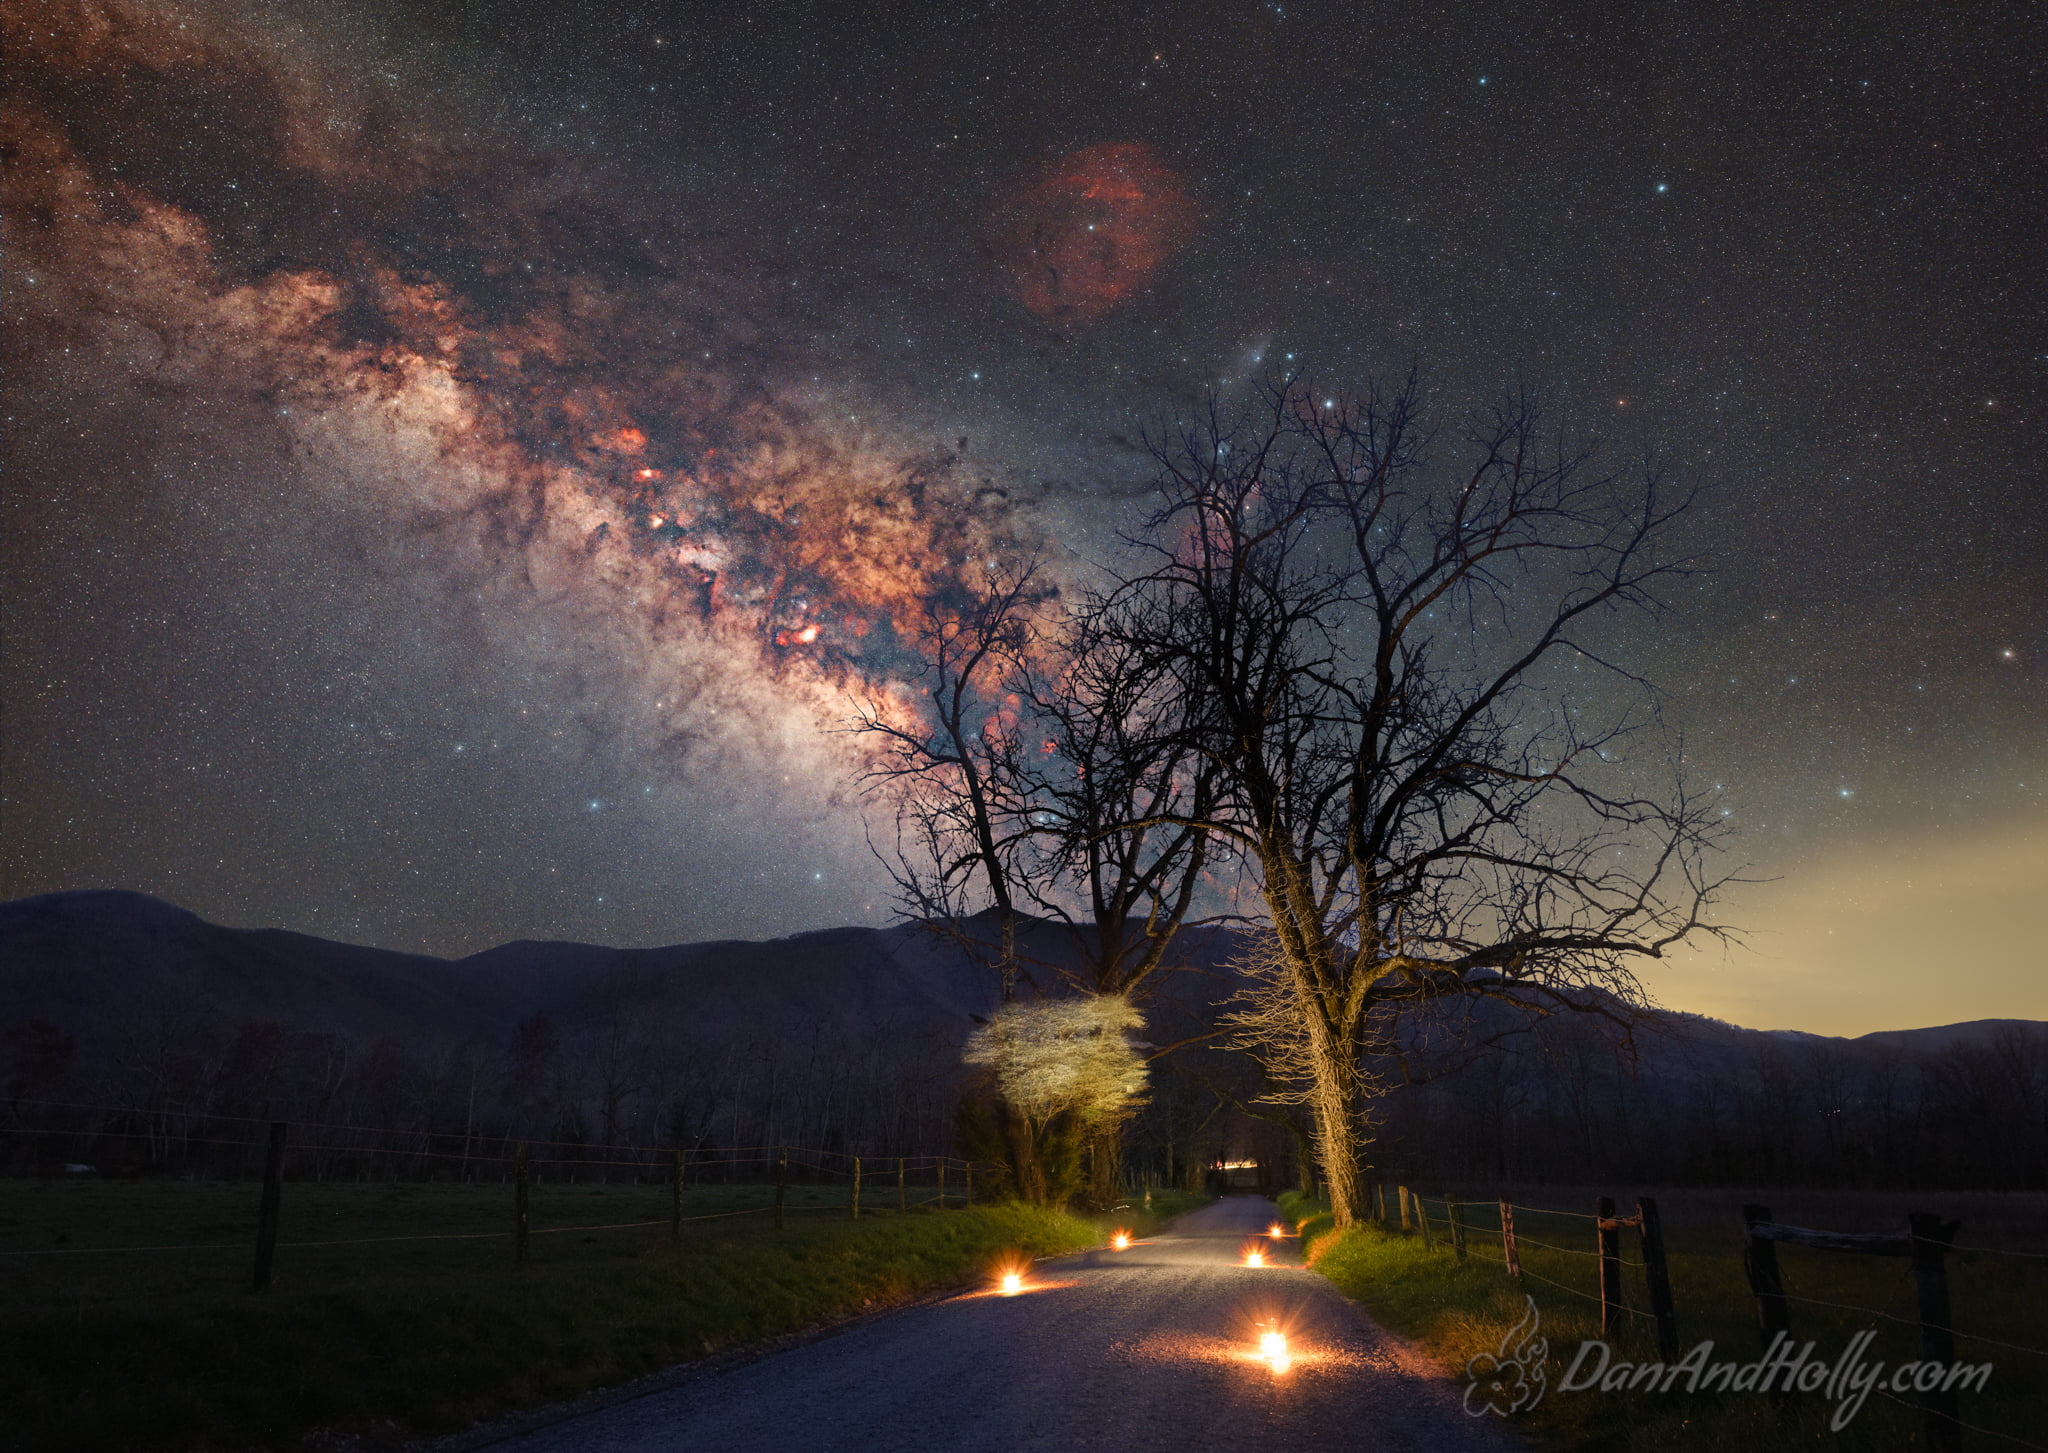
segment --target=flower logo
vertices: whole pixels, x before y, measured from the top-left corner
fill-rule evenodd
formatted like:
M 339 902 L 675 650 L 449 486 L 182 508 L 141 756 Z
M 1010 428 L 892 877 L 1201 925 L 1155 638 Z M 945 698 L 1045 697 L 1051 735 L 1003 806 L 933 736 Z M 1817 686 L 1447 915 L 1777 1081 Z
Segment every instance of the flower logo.
M 1535 1335 L 1541 1323 L 1533 1298 L 1525 1296 L 1526 1314 L 1504 1336 L 1497 1354 L 1479 1354 L 1468 1361 L 1467 1372 L 1469 1383 L 1464 1398 L 1465 1411 L 1474 1418 L 1490 1415 L 1504 1418 L 1533 1408 L 1542 1398 L 1546 1385 L 1543 1363 L 1547 1355 L 1547 1341 Z

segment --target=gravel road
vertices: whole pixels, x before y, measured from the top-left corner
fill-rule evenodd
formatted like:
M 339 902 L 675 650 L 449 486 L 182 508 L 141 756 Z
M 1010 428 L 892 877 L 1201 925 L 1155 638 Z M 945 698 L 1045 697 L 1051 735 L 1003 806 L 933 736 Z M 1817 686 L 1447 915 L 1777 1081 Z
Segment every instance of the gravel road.
M 591 1412 L 491 1446 L 526 1453 L 668 1453 L 678 1450 L 760 1453 L 1058 1450 L 1196 1450 L 1407 1449 L 1430 1453 L 1508 1453 L 1523 1446 L 1496 1421 L 1468 1418 L 1460 1404 L 1463 1385 L 1445 1380 L 1280 1247 L 1279 1265 L 1256 1270 L 1241 1265 L 1243 1248 L 1277 1213 L 1270 1200 L 1232 1196 L 1181 1219 L 1170 1232 L 1122 1252 L 1098 1251 L 1036 1264 L 1016 1296 L 978 1292 L 857 1324 L 847 1331 L 731 1370 Z M 1288 1334 L 1291 1366 L 1279 1373 L 1254 1354 L 1261 1322 L 1275 1317 Z

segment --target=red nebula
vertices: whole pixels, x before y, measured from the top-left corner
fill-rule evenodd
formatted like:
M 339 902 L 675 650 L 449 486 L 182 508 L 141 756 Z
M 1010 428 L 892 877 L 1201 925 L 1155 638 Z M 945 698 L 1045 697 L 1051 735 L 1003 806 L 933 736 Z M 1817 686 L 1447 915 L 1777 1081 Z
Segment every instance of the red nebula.
M 1097 144 L 1061 158 L 998 204 L 990 219 L 990 234 L 997 259 L 1008 273 L 1018 299 L 1042 319 L 1075 327 L 1097 322 L 1145 287 L 1165 262 L 1194 238 L 1202 217 L 1199 205 L 1151 145 L 1139 142 Z

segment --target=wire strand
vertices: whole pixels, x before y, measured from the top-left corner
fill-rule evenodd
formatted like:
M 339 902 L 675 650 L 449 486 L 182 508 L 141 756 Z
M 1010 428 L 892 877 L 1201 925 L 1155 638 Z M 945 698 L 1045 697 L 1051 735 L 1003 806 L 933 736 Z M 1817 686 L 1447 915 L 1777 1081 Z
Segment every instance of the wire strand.
M 276 1119 L 197 1110 L 127 1107 L 10 1096 L 4 1103 L 11 1106 L 30 1105 L 107 1115 L 155 1119 L 211 1120 L 254 1125 L 281 1123 Z M 102 1129 L 3 1126 L 0 1132 L 38 1135 L 100 1137 L 107 1136 L 262 1148 L 260 1141 L 209 1139 L 167 1130 L 133 1132 Z M 727 1155 L 745 1151 L 766 1155 L 779 1152 L 844 1159 L 905 1160 L 928 1169 L 943 1161 L 950 1166 L 966 1166 L 972 1163 L 952 1155 L 871 1156 L 867 1153 L 791 1145 L 714 1147 Z M 335 1122 L 285 1120 L 297 1129 L 341 1132 L 345 1134 L 449 1140 L 472 1137 L 461 1132 L 343 1124 Z M 496 1144 L 521 1143 L 527 1146 L 620 1152 L 667 1159 L 680 1148 L 686 1156 L 696 1153 L 690 1148 L 527 1139 L 517 1142 L 496 1134 L 484 1138 Z M 507 1161 L 513 1156 L 476 1149 L 455 1152 L 385 1147 L 310 1147 L 295 1145 L 291 1149 L 320 1149 L 335 1153 L 371 1153 Z M 560 1162 L 602 1163 L 575 1157 L 539 1157 Z M 621 1165 L 639 1164 L 635 1161 L 612 1161 Z
M 1914 1411 L 1939 1417 L 1966 1431 L 1999 1438 L 2042 1453 L 2048 1453 L 2048 1446 L 2032 1442 L 2019 1436 L 1965 1422 L 1960 1418 L 1909 1402 L 1885 1389 L 1872 1387 L 1879 1396 Z

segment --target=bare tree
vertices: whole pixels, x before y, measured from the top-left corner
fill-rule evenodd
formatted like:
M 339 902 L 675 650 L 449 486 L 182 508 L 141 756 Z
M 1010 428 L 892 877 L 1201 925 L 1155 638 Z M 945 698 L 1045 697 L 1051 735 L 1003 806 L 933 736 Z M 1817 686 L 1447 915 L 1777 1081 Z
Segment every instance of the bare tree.
M 1134 1022 L 1122 1011 L 1147 995 L 1193 905 L 1213 845 L 1197 823 L 1212 807 L 1216 769 L 1180 732 L 1162 729 L 1157 710 L 1179 708 L 1171 683 L 1116 639 L 1091 636 L 1084 617 L 1056 616 L 1035 567 L 991 571 L 980 589 L 930 605 L 916 639 L 920 660 L 909 701 L 864 701 L 851 725 L 882 748 L 864 780 L 893 799 L 899 819 L 895 851 L 885 855 L 905 914 L 946 931 L 961 948 L 995 967 L 1007 1006 L 1025 974 L 1045 993 L 1059 985 L 1117 1003 L 1101 1010 L 1120 1025 Z M 1098 1201 L 1112 1196 L 1126 1112 L 1104 1112 L 1088 1119 L 1092 1190 Z M 1054 1185 L 1035 1163 L 1043 1120 L 1011 1109 L 1005 1134 L 1018 1187 Z M 1025 956 L 1017 932 L 1025 912 L 1064 925 L 1070 958 Z M 997 939 L 989 945 L 970 922 L 984 903 L 996 912 Z
M 1338 1223 L 1355 1220 L 1373 1088 L 1360 1063 L 1389 1020 L 1451 995 L 1494 994 L 1535 1010 L 1595 1008 L 1639 997 L 1627 964 L 1710 927 L 1704 915 L 1719 884 L 1701 866 L 1718 822 L 1682 788 L 1646 798 L 1615 759 L 1643 719 L 1644 683 L 1602 655 L 1592 627 L 1618 608 L 1655 609 L 1657 587 L 1689 571 L 1664 538 L 1686 501 L 1669 499 L 1655 477 L 1604 473 L 1545 431 L 1534 407 L 1517 398 L 1464 430 L 1465 468 L 1439 477 L 1414 383 L 1340 403 L 1285 379 L 1240 419 L 1215 408 L 1153 440 L 1160 503 L 1125 582 L 1096 603 L 1090 628 L 1176 680 L 1184 740 L 1217 768 L 1221 790 L 1205 813 L 1161 813 L 1158 822 L 1198 826 L 1238 851 L 1252 870 L 1272 939 L 1275 971 L 1241 1028 L 1294 1082 L 1315 1120 L 1318 1159 Z
M 1209 869 L 1229 849 L 1196 826 L 1213 810 L 1219 777 L 1215 762 L 1194 747 L 1174 714 L 1184 709 L 1172 679 L 1123 640 L 1094 632 L 1086 608 L 1062 620 L 1047 651 L 1021 662 L 1019 688 L 1039 751 L 1022 753 L 1026 790 L 1019 799 L 1029 816 L 1023 849 L 1030 869 L 1020 880 L 1037 914 L 1063 925 L 1072 960 L 1055 961 L 1051 970 L 1084 995 L 1142 1009 L 1165 975 L 1181 967 L 1175 946 L 1195 910 Z M 1093 1116 L 1088 1127 L 1089 1191 L 1098 1205 L 1113 1201 L 1124 1158 L 1124 1134 L 1136 1099 L 1117 1111 Z M 1160 1059 L 1181 1046 L 1151 1043 L 1150 1058 Z
M 1022 702 L 1012 687 L 1017 664 L 1033 643 L 1031 608 L 1047 596 L 1034 565 L 1011 569 L 993 568 L 981 584 L 927 604 L 913 643 L 919 659 L 902 702 L 870 698 L 858 703 L 849 729 L 870 738 L 879 748 L 862 781 L 871 792 L 891 797 L 897 810 L 897 840 L 893 852 L 881 854 L 895 881 L 901 910 L 912 919 L 941 926 L 973 947 L 986 948 L 968 937 L 963 925 L 983 900 L 996 910 L 998 937 L 992 956 L 1006 1004 L 1017 992 L 1018 847 L 1029 831 L 1020 767 L 1019 718 Z

